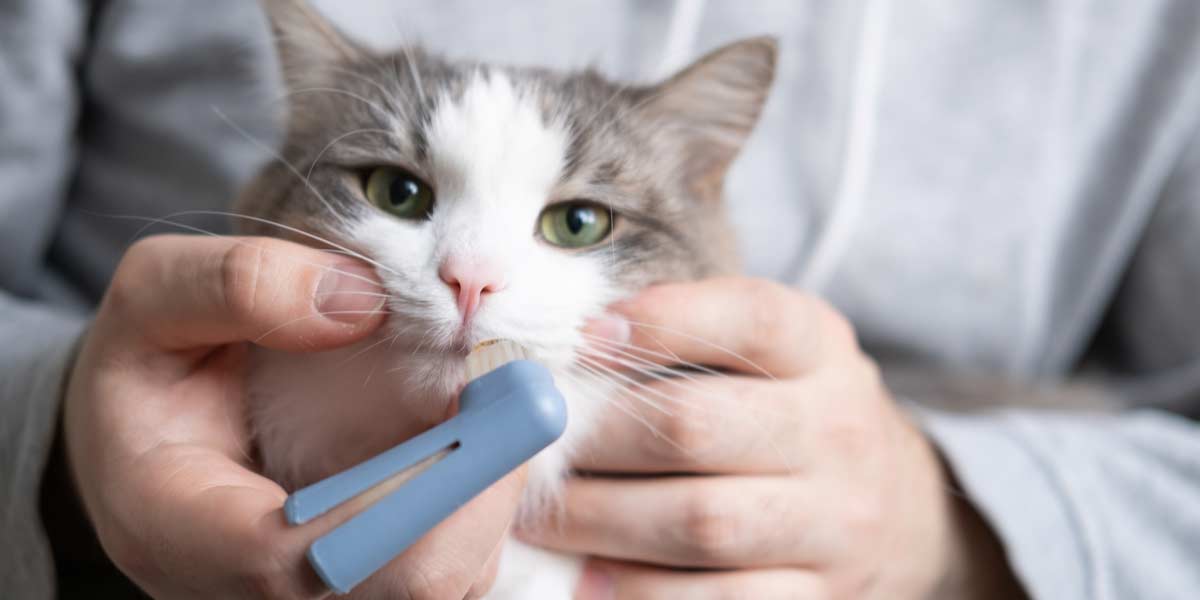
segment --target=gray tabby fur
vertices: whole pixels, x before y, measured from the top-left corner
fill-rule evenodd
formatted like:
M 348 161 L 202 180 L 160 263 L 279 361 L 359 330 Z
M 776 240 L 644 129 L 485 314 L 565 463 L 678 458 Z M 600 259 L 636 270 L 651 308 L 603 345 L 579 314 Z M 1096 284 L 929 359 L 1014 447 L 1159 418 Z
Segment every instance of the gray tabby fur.
M 446 93 L 455 98 L 472 73 L 502 71 L 526 93 L 535 95 L 546 118 L 564 118 L 570 129 L 570 151 L 560 184 L 579 191 L 579 196 L 611 207 L 620 222 L 611 242 L 584 251 L 610 254 L 613 279 L 634 289 L 658 282 L 737 272 L 738 264 L 732 230 L 721 201 L 724 175 L 757 120 L 775 74 L 776 45 L 772 38 L 753 38 L 718 49 L 673 78 L 656 85 L 615 84 L 593 70 L 570 73 L 448 60 L 414 46 L 381 55 L 356 44 L 301 4 L 283 0 L 269 0 L 289 90 L 286 138 L 279 161 L 265 168 L 244 191 L 235 206 L 238 212 L 283 223 L 324 237 L 338 235 L 330 226 L 329 210 L 312 191 L 317 190 L 341 212 L 372 210 L 362 191 L 362 169 L 385 164 L 401 164 L 420 175 L 425 165 L 424 131 L 435 102 Z M 279 229 L 248 221 L 239 225 L 248 234 L 286 236 Z M 299 28 L 279 21 L 307 17 L 313 24 Z M 401 131 L 403 135 L 389 135 L 368 129 Z M 333 238 L 353 249 L 355 240 Z M 306 175 L 308 185 L 290 170 Z

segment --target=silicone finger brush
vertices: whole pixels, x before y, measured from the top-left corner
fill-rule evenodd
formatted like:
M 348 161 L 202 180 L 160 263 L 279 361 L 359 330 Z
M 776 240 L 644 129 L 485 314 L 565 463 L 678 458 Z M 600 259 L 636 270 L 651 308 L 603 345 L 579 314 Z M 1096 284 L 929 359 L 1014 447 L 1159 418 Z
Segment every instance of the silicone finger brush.
M 367 461 L 293 493 L 285 502 L 285 515 L 292 525 L 303 523 L 365 493 L 381 497 L 358 514 L 315 541 L 308 550 L 308 560 L 325 583 L 337 593 L 345 593 L 393 559 L 465 503 L 555 441 L 566 430 L 566 405 L 547 368 L 525 358 L 524 348 L 510 341 L 495 340 L 478 345 L 467 358 L 468 383 L 462 392 L 457 416 Z

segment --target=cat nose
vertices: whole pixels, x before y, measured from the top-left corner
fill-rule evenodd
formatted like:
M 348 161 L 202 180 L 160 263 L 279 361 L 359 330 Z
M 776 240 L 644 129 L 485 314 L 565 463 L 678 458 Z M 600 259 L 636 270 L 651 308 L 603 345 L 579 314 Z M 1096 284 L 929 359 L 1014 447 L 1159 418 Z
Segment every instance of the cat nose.
M 466 261 L 452 258 L 443 261 L 438 271 L 439 277 L 450 289 L 457 299 L 457 305 L 464 324 L 468 323 L 479 307 L 484 295 L 501 291 L 507 286 L 500 269 L 495 265 L 482 261 Z

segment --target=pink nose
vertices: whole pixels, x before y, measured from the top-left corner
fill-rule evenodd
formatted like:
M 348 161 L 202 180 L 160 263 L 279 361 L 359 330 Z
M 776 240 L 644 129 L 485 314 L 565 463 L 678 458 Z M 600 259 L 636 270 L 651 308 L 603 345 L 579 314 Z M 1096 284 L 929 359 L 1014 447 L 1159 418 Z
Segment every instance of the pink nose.
M 468 323 L 479 307 L 484 295 L 503 290 L 507 285 L 502 276 L 500 269 L 493 265 L 480 261 L 466 261 L 451 257 L 443 261 L 438 272 L 440 279 L 445 282 L 457 299 L 457 305 L 464 324 Z

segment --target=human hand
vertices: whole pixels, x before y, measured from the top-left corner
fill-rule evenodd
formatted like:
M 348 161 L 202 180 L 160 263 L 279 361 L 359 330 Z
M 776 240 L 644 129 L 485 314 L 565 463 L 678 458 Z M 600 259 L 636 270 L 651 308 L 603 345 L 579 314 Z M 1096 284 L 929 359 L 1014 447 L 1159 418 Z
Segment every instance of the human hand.
M 319 597 L 329 594 L 303 556 L 312 541 L 347 518 L 354 508 L 344 506 L 302 527 L 288 527 L 282 513 L 286 491 L 254 470 L 242 388 L 243 364 L 249 342 L 287 351 L 315 351 L 338 347 L 365 337 L 383 321 L 383 297 L 372 271 L 358 261 L 275 239 L 162 236 L 139 241 L 126 253 L 83 343 L 68 384 L 63 416 L 67 454 L 74 480 L 104 549 L 121 569 L 152 596 L 170 598 Z M 354 591 L 361 596 L 438 599 L 480 594 L 489 588 L 501 542 L 523 488 L 524 472 L 519 470 L 474 499 Z
M 632 327 L 612 322 L 593 324 L 608 340 L 591 337 L 595 355 L 605 355 L 608 366 L 642 373 L 647 383 L 627 386 L 624 402 L 639 413 L 644 423 L 613 410 L 578 454 L 577 468 L 590 474 L 567 483 L 563 516 L 551 526 L 520 532 L 519 536 L 542 546 L 594 556 L 579 590 L 578 598 L 879 598 L 884 599 L 1021 597 L 997 543 L 967 503 L 948 494 L 949 483 L 935 451 L 889 396 L 874 363 L 860 350 L 849 322 L 821 300 L 773 283 L 743 277 L 657 286 L 614 308 Z M 724 370 L 682 372 L 672 380 L 648 374 L 652 367 L 673 364 L 706 365 Z

